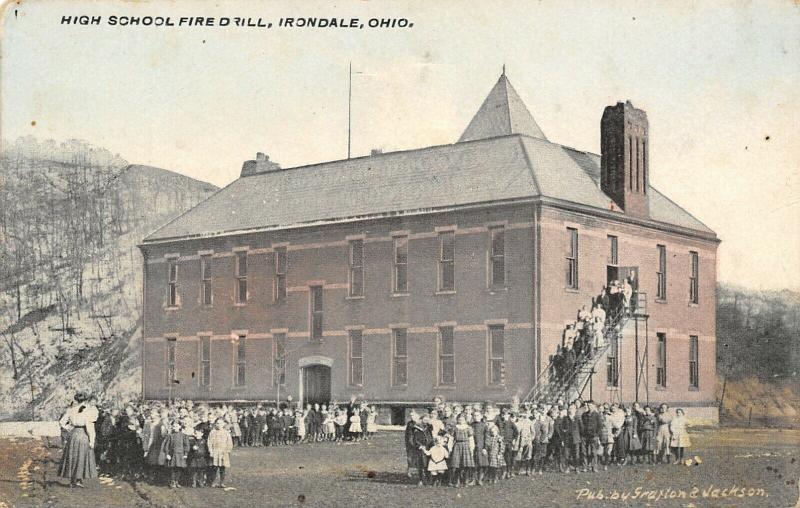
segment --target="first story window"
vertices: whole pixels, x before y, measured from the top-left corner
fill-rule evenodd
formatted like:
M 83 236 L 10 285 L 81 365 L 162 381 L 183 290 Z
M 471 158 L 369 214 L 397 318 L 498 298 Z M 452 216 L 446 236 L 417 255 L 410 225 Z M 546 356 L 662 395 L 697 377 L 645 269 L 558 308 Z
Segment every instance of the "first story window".
M 175 307 L 178 305 L 177 286 L 177 274 L 178 270 L 176 261 L 170 261 L 168 264 L 168 277 L 167 300 L 167 307 Z
M 698 336 L 689 336 L 689 386 L 692 388 L 699 388 L 699 349 Z
M 439 332 L 439 384 L 444 385 L 450 385 L 455 383 L 454 341 L 454 329 L 451 325 L 446 327 L 440 327 Z
M 402 386 L 407 384 L 407 329 L 394 329 L 392 341 L 392 384 L 395 386 Z
M 201 348 L 201 362 L 200 385 L 207 388 L 210 384 L 211 356 L 211 344 L 209 336 L 204 336 L 200 338 Z
M 607 354 L 607 387 L 619 387 L 619 352 L 618 348 L 619 344 L 619 339 L 617 334 L 613 334 Z
M 235 386 L 244 386 L 246 383 L 246 337 L 242 335 L 237 338 L 236 345 L 236 350 L 235 381 Z
M 349 330 L 350 372 L 349 383 L 354 386 L 363 384 L 363 336 L 361 330 Z
M 322 286 L 310 286 L 310 338 L 314 341 L 321 341 L 323 337 L 323 290 Z
M 566 277 L 565 283 L 567 288 L 574 289 L 578 289 L 578 231 L 574 228 L 567 228 L 567 240 L 565 273 Z
M 656 383 L 658 387 L 666 388 L 667 384 L 667 338 L 665 333 L 657 333 L 657 347 L 656 370 Z
M 167 354 L 166 358 L 167 384 L 169 386 L 175 383 L 176 379 L 176 348 L 177 340 L 174 338 L 167 338 Z
M 282 386 L 286 384 L 286 333 L 274 333 L 273 336 L 274 351 L 273 382 L 273 386 Z
M 504 325 L 490 325 L 488 330 L 489 336 L 489 366 L 489 384 L 494 385 L 501 385 L 505 383 L 504 343 Z

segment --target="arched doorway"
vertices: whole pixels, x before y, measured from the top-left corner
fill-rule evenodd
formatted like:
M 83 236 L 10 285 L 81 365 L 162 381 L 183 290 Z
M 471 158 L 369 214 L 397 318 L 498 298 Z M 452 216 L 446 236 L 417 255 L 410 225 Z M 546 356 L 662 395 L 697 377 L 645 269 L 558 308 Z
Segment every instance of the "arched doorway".
M 327 366 L 318 364 L 308 366 L 303 368 L 303 400 L 305 404 L 328 404 L 331 399 L 331 368 Z
M 332 384 L 331 369 L 334 361 L 331 358 L 318 355 L 299 358 L 300 376 L 300 390 L 301 404 L 329 404 L 331 399 L 332 389 Z

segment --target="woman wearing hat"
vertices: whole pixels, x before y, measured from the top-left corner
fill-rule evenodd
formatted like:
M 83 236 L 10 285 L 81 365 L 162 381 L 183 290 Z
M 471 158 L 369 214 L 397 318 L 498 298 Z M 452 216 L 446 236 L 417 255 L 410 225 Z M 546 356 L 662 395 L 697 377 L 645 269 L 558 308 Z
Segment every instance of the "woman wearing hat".
M 89 410 L 87 403 L 88 396 L 79 392 L 74 396 L 75 404 L 69 408 L 59 422 L 62 428 L 72 428 L 66 441 L 59 469 L 59 476 L 63 478 L 69 478 L 71 487 L 83 487 L 83 479 L 97 477 L 97 472 L 94 453 L 95 439 L 95 432 L 94 423 L 97 417 L 96 412 Z

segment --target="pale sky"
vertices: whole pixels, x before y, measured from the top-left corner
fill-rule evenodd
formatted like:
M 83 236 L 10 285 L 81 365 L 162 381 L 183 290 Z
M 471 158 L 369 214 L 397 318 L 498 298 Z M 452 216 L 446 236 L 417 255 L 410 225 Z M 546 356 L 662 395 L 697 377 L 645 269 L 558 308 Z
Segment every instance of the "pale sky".
M 373 146 L 389 151 L 455 142 L 506 65 L 508 77 L 551 142 L 599 153 L 600 119 L 604 106 L 628 99 L 649 113 L 651 183 L 716 231 L 723 242 L 719 251 L 719 280 L 757 288 L 800 288 L 800 4 L 776 0 L 757 2 L 619 2 L 509 1 L 499 5 L 472 1 L 198 2 L 26 1 L 7 3 L 3 19 L 0 103 L 2 138 L 9 140 L 30 134 L 42 139 L 82 139 L 120 154 L 127 161 L 169 169 L 222 186 L 239 176 L 242 162 L 261 150 L 286 167 L 346 157 L 348 61 L 358 73 L 353 80 L 353 155 L 366 155 Z M 280 17 L 408 18 L 415 26 L 405 29 L 297 29 L 230 27 L 126 27 L 106 25 L 110 15 L 169 16 L 254 17 L 276 24 Z M 61 26 L 62 15 L 103 15 L 101 26 Z

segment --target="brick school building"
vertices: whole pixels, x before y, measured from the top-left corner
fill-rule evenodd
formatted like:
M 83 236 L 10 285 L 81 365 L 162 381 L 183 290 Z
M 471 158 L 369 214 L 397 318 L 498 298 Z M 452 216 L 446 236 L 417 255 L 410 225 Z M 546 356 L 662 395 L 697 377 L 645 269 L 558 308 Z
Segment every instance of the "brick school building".
M 143 395 L 151 400 L 175 397 L 214 401 L 287 400 L 307 402 L 347 401 L 354 395 L 393 410 L 393 420 L 401 420 L 404 407 L 423 404 L 438 396 L 455 401 L 493 401 L 504 403 L 527 395 L 563 339 L 563 330 L 609 281 L 635 274 L 641 317 L 629 320 L 619 341 L 597 363 L 582 397 L 602 401 L 666 402 L 685 407 L 689 413 L 715 420 L 715 302 L 717 237 L 713 231 L 650 185 L 648 121 L 645 113 L 627 102 L 605 107 L 600 124 L 601 156 L 550 142 L 503 73 L 457 143 L 282 169 L 262 154 L 244 163 L 240 178 L 144 239 Z

